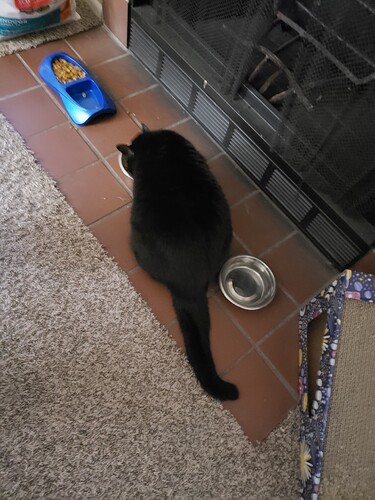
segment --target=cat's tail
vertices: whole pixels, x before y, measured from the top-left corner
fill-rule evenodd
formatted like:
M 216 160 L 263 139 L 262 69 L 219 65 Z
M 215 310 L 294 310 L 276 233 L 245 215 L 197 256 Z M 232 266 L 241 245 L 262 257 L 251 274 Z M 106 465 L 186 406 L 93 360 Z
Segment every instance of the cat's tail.
M 183 334 L 188 358 L 198 380 L 205 391 L 216 399 L 223 400 L 234 400 L 238 398 L 239 394 L 237 387 L 234 385 L 225 381 L 218 376 L 211 353 L 209 337 L 210 322 L 207 298 L 205 291 L 202 291 L 191 300 L 180 297 L 172 293 L 173 301 L 177 316 L 178 321 Z

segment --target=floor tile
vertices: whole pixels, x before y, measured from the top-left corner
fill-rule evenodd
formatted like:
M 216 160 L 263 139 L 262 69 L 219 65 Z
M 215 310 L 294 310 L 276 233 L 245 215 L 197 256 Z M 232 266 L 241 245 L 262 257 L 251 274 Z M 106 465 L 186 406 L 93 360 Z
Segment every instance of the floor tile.
M 70 124 L 65 124 L 46 130 L 27 139 L 27 143 L 41 163 L 45 170 L 55 179 L 57 179 L 97 160 L 97 158 L 84 141 Z
M 77 52 L 84 61 L 87 66 L 91 66 L 121 55 L 125 52 L 110 36 L 106 30 L 102 27 L 98 27 L 87 31 L 82 32 L 68 38 L 66 43 L 70 46 Z
M 222 305 L 241 326 L 254 342 L 258 342 L 262 338 L 295 310 L 296 306 L 288 297 L 284 292 L 277 288 L 275 297 L 271 304 L 262 309 L 253 311 L 242 309 L 234 305 L 225 298 L 220 292 L 216 296 Z
M 34 86 L 38 85 L 38 83 L 14 54 L 0 58 L 0 98 L 12 94 L 14 94 Z
M 235 234 L 239 237 L 254 254 L 258 255 L 284 238 L 294 230 L 293 226 L 285 219 L 261 193 L 256 193 L 255 195 L 235 206 L 232 210 L 232 220 Z
M 302 303 L 321 290 L 324 286 L 332 277 L 332 281 L 337 273 L 317 252 L 303 237 L 297 234 L 286 241 L 263 256 L 262 259 L 270 266 L 274 273 L 277 281 L 293 296 L 298 303 Z
M 146 272 L 139 268 L 134 272 L 130 274 L 129 278 L 135 288 L 143 297 L 149 305 L 157 318 L 160 322 L 165 325 L 172 321 L 175 317 L 175 312 L 173 307 L 171 295 L 166 287 L 152 279 Z
M 37 133 L 67 121 L 65 116 L 54 103 L 41 86 L 10 98 L 0 101 L 0 112 L 4 114 L 7 118 L 24 138 Z
M 107 156 L 116 151 L 116 145 L 121 143 L 125 144 L 130 143 L 135 136 L 140 133 L 140 130 L 126 113 L 117 104 L 117 113 L 112 116 L 102 118 L 94 123 L 89 124 L 80 130 L 99 151 L 103 156 Z
M 171 127 L 171 131 L 172 130 L 180 134 L 192 143 L 196 148 L 204 157 L 207 161 L 211 158 L 221 152 L 219 146 L 215 144 L 211 138 L 205 133 L 203 129 L 190 118 L 189 120 L 178 125 Z
M 221 374 L 233 365 L 240 357 L 244 355 L 252 349 L 252 343 L 247 340 L 233 323 L 230 318 L 215 300 L 211 298 L 209 301 L 209 308 L 211 324 L 210 335 L 210 342 L 212 355 L 214 360 L 217 372 Z M 186 352 L 182 333 L 178 323 L 173 323 L 168 329 L 170 333 L 175 340 L 179 348 Z
M 125 55 L 118 59 L 101 64 L 92 68 L 94 75 L 99 79 L 103 86 L 113 98 L 118 99 L 133 93 L 144 89 L 157 82 L 141 65 L 132 55 Z
M 64 40 L 58 40 L 52 42 L 46 43 L 35 48 L 29 49 L 25 51 L 18 53 L 21 57 L 26 63 L 34 72 L 35 74 L 39 76 L 38 70 L 39 66 L 44 58 L 48 55 L 53 52 L 64 52 L 77 59 L 77 55 L 67 44 Z
M 277 329 L 272 335 L 259 345 L 259 347 L 272 363 L 276 367 L 286 380 L 294 391 L 297 397 L 298 391 L 298 361 L 299 339 L 298 312 L 296 315 L 289 320 L 282 326 Z
M 130 207 L 126 207 L 99 221 L 97 223 L 90 227 L 90 229 L 100 242 L 109 255 L 114 258 L 120 267 L 126 272 L 136 267 L 137 263 L 134 255 L 130 247 L 130 216 L 131 212 Z
M 368 253 L 352 266 L 352 270 L 353 269 L 357 271 L 375 275 L 375 249 L 371 249 Z
M 118 162 L 118 154 L 116 153 L 106 158 L 107 161 L 114 170 L 118 176 L 121 182 L 125 184 L 130 192 L 131 193 L 133 193 L 133 180 L 124 174 L 121 169 Z
M 144 123 L 152 130 L 163 128 L 187 117 L 186 113 L 177 103 L 172 97 L 170 97 L 164 89 L 159 86 L 132 97 L 126 98 L 121 101 L 129 112 L 134 115 L 139 122 Z
M 261 441 L 285 418 L 287 414 L 296 404 L 293 399 L 262 358 L 255 351 L 251 351 L 236 367 L 229 371 L 225 378 L 229 381 L 237 385 L 240 393 L 240 398 L 236 401 L 230 401 L 224 402 L 223 406 L 232 413 L 241 426 L 245 433 L 252 442 Z
M 229 204 L 232 205 L 238 202 L 257 189 L 255 185 L 245 177 L 245 176 L 234 164 L 227 155 L 224 154 L 208 162 L 209 166 L 222 188 Z
M 61 178 L 58 182 L 58 187 L 65 195 L 69 204 L 75 209 L 86 225 L 90 224 L 96 221 L 120 207 L 128 203 L 131 199 L 127 192 L 120 185 L 101 162 L 96 162 L 94 164 L 84 167 Z
M 246 339 L 227 314 L 212 297 L 209 301 L 209 306 L 211 323 L 210 340 L 212 354 L 218 373 L 222 373 L 234 364 L 238 359 L 252 348 L 251 342 Z

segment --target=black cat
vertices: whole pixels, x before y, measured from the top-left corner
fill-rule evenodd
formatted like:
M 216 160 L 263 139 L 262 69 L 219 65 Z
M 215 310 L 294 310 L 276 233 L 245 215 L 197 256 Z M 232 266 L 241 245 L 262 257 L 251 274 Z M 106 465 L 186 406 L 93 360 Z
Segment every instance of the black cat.
M 221 379 L 217 374 L 211 353 L 209 337 L 210 323 L 207 296 L 209 282 L 215 279 L 228 256 L 232 237 L 232 230 L 229 207 L 222 191 L 209 169 L 205 160 L 189 141 L 173 131 L 161 130 L 151 132 L 143 125 L 143 132 L 135 138 L 131 145 L 117 145 L 118 150 L 123 154 L 122 160 L 127 170 L 134 178 L 134 197 L 131 215 L 131 245 L 139 265 L 155 279 L 167 286 L 171 293 L 179 324 L 184 337 L 188 359 L 202 387 L 213 397 L 222 400 L 233 400 L 238 398 L 238 391 L 236 386 Z

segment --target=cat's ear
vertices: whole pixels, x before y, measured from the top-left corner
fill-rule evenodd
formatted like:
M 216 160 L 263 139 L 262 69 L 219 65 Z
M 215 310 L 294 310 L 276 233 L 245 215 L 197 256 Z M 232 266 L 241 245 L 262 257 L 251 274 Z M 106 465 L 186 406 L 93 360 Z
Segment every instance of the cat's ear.
M 143 122 L 142 124 L 142 131 L 143 133 L 150 132 L 150 130 Z
M 134 157 L 134 153 L 128 145 L 118 144 L 116 147 L 125 157 L 127 160 Z

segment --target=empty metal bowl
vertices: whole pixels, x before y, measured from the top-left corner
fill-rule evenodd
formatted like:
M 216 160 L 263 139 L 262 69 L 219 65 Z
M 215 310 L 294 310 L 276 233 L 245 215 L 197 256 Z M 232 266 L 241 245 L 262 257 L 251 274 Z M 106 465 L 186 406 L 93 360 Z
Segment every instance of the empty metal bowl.
M 238 307 L 248 310 L 255 310 L 260 309 L 270 304 L 274 297 L 276 292 L 276 283 L 275 278 L 271 270 L 264 262 L 257 258 L 249 255 L 240 255 L 231 258 L 225 263 L 220 272 L 219 281 L 220 287 L 222 292 L 227 299 Z
M 133 180 L 133 178 L 131 174 L 127 171 L 124 164 L 123 163 L 123 154 L 120 152 L 118 152 L 118 163 L 120 167 L 120 168 L 124 174 L 128 177 Z

